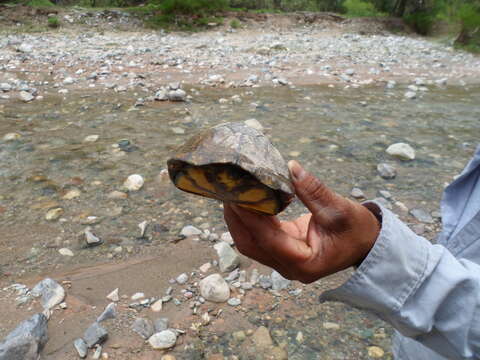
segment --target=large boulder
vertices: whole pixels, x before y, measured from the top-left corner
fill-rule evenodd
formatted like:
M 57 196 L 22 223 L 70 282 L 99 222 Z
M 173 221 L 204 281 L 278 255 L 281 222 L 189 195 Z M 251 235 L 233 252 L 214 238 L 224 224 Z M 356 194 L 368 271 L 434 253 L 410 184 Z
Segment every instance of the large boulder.
M 40 353 L 48 340 L 47 329 L 47 319 L 44 314 L 39 313 L 20 323 L 11 333 L 10 332 L 0 344 L 0 360 L 37 360 Z

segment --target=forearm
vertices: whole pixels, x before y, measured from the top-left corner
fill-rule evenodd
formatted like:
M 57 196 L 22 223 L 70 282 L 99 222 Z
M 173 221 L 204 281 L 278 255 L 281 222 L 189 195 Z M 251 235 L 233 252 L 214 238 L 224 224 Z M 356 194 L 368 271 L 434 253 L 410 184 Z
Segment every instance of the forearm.
M 376 314 L 391 324 L 405 335 L 413 338 L 441 354 L 450 358 L 474 358 L 474 354 L 480 353 L 480 266 L 466 260 L 456 260 L 448 250 L 439 245 L 433 245 L 425 239 L 415 234 L 390 211 L 383 209 L 382 230 L 373 248 L 350 279 L 339 288 L 323 294 L 321 299 L 342 301 L 356 307 L 365 309 Z

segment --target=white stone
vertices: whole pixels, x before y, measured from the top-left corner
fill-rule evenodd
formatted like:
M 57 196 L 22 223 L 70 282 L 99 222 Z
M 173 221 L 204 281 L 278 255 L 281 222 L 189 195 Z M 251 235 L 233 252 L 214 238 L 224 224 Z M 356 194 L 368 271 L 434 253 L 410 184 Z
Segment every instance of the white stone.
M 143 186 L 144 184 L 144 180 L 142 176 L 138 174 L 132 174 L 125 180 L 124 184 L 123 184 L 126 189 L 130 191 L 136 191 L 140 190 Z
M 215 243 L 214 248 L 217 252 L 219 259 L 219 267 L 222 272 L 228 272 L 234 270 L 239 265 L 240 261 L 240 257 L 230 245 L 225 242 L 220 242 L 216 244 Z
M 407 91 L 404 95 L 405 98 L 410 99 L 415 99 L 417 95 L 416 92 L 411 91 Z
M 72 77 L 68 77 L 63 80 L 63 84 L 68 85 L 70 85 L 74 83 L 75 81 Z
M 20 139 L 21 137 L 21 135 L 17 133 L 8 133 L 3 136 L 3 140 L 6 142 L 10 141 L 14 141 Z
M 176 279 L 176 282 L 179 284 L 183 285 L 184 284 L 188 281 L 188 275 L 185 273 L 180 274 Z
M 74 256 L 74 254 L 70 249 L 66 248 L 61 248 L 60 250 L 59 248 L 59 253 L 64 256 L 74 257 L 72 256 Z
M 197 236 L 203 233 L 202 232 L 200 229 L 199 229 L 191 225 L 186 225 L 188 226 L 183 227 L 180 233 L 180 235 L 187 237 L 193 236 Z
M 228 305 L 229 305 L 234 307 L 239 305 L 241 304 L 241 300 L 237 298 L 231 298 L 227 300 Z
M 208 276 L 200 281 L 199 285 L 201 296 L 207 300 L 214 302 L 224 302 L 228 300 L 230 296 L 230 289 L 227 283 L 220 274 L 216 273 Z
M 210 270 L 212 265 L 210 264 L 212 263 L 208 262 L 204 264 L 199 267 L 199 269 L 202 273 L 206 273 Z
M 98 140 L 99 136 L 100 135 L 89 135 L 84 138 L 83 142 L 96 142 Z
M 273 290 L 281 290 L 285 289 L 290 285 L 291 281 L 285 278 L 280 274 L 276 271 L 273 271 L 271 275 L 272 287 Z
M 262 124 L 257 120 L 253 118 L 252 119 L 248 119 L 243 122 L 247 125 L 261 132 L 265 129 L 264 128 Z
M 223 232 L 220 238 L 221 241 L 225 242 L 230 245 L 233 245 L 234 243 L 233 239 L 230 233 L 231 232 Z
M 167 329 L 167 330 L 162 331 L 154 334 L 148 339 L 149 344 L 151 345 L 153 349 L 161 350 L 162 349 L 166 349 L 170 348 L 174 346 L 176 342 L 177 336 L 175 332 Z
M 397 143 L 390 145 L 386 150 L 387 153 L 392 156 L 399 158 L 403 160 L 411 160 L 415 159 L 415 151 L 409 144 L 403 143 Z
M 26 91 L 21 91 L 20 94 L 20 99 L 24 102 L 29 102 L 33 100 L 34 100 L 34 96 L 30 93 Z
M 151 310 L 154 312 L 160 312 L 162 310 L 163 306 L 163 301 L 164 300 L 160 299 L 156 301 L 151 305 Z
M 119 300 L 119 290 L 117 287 L 116 289 L 111 292 L 111 293 L 106 296 L 106 298 L 114 302 L 118 302 Z
M 144 293 L 140 292 L 138 292 L 136 293 L 131 296 L 131 300 L 134 301 L 142 299 L 145 297 Z
M 65 292 L 62 286 L 50 278 L 46 278 L 34 286 L 31 292 L 34 297 L 38 297 L 41 296 L 41 302 L 44 309 L 49 310 L 63 301 L 65 297 Z

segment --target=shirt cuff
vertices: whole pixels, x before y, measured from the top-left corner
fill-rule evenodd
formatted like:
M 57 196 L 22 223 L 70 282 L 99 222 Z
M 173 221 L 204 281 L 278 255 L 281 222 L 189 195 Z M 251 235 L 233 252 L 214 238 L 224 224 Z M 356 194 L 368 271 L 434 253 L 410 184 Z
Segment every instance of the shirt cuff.
M 348 281 L 336 289 L 324 292 L 320 297 L 320 301 L 340 301 L 355 307 L 368 310 L 385 319 L 389 317 L 388 315 L 398 311 L 409 297 L 421 284 L 427 268 L 429 253 L 428 249 L 431 244 L 425 239 L 417 235 L 411 230 L 393 213 L 375 202 L 367 202 L 363 204 L 377 216 L 381 217 L 381 230 L 375 243 L 368 255 L 359 266 Z

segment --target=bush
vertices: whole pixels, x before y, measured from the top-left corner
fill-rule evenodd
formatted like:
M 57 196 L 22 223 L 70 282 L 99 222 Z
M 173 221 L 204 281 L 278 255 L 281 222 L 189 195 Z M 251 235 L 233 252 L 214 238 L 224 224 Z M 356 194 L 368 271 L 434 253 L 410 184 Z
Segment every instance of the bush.
M 464 29 L 469 31 L 474 30 L 480 26 L 480 7 L 475 6 L 471 4 L 464 4 L 459 8 L 458 13 L 458 17 Z
M 160 8 L 163 14 L 170 15 L 168 14 L 181 15 L 203 15 L 201 16 L 212 14 L 216 12 L 221 11 L 226 9 L 228 4 L 227 0 L 165 0 L 160 3 Z
M 60 22 L 58 18 L 54 16 L 55 17 L 49 17 L 47 21 L 48 25 L 48 27 L 53 28 L 58 28 L 60 26 Z
M 230 27 L 233 29 L 239 29 L 241 27 L 241 23 L 236 19 L 232 19 L 230 23 Z
M 342 4 L 346 10 L 347 15 L 353 17 L 371 17 L 383 15 L 377 11 L 372 3 L 365 2 L 361 0 L 347 0 Z
M 405 16 L 404 15 L 404 19 L 408 25 L 409 25 L 413 28 L 416 33 L 423 35 L 428 35 L 434 23 L 435 15 L 430 12 L 426 11 L 420 11 L 418 12 L 412 13 Z

